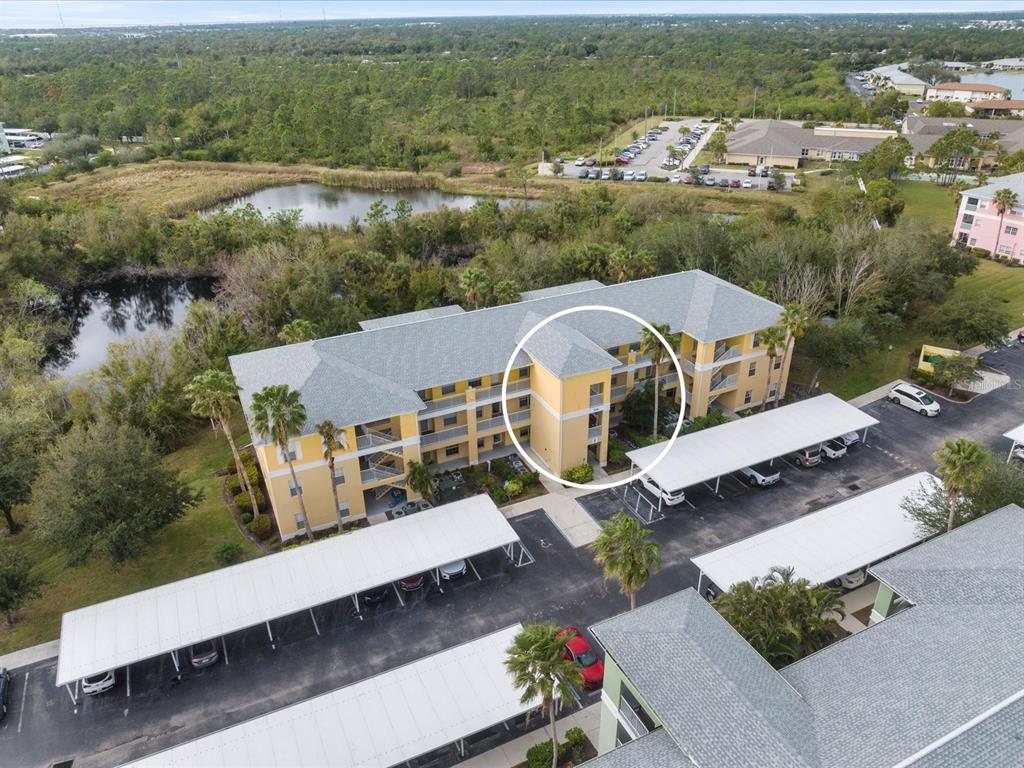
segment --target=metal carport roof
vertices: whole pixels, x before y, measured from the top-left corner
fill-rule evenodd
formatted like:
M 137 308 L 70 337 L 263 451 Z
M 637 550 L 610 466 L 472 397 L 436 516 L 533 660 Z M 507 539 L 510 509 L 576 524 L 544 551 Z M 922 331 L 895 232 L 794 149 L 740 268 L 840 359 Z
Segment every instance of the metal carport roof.
M 515 717 L 538 705 L 536 700 L 524 705 L 504 664 L 506 652 L 522 625 L 518 624 L 305 701 L 303 701 L 127 764 L 122 768 L 260 768 L 304 766 L 323 768 L 386 768 L 403 763 Z
M 1010 452 L 1018 446 L 1024 445 L 1024 422 L 1016 427 L 1004 433 L 1004 436 L 1012 441 L 1013 445 Z
M 805 447 L 813 446 L 848 432 L 862 430 L 879 423 L 876 419 L 832 394 L 822 395 L 732 421 L 725 424 L 680 436 L 665 458 L 647 474 L 665 490 L 678 490 L 706 482 L 754 464 L 772 459 Z M 634 465 L 643 468 L 653 463 L 664 446 L 660 443 L 627 452 Z
M 86 676 L 114 669 L 308 609 L 456 561 L 502 547 L 510 549 L 519 538 L 488 495 L 479 495 L 356 531 L 65 613 L 62 619 L 56 685 L 68 684 Z
M 931 481 L 942 482 L 929 473 L 919 472 L 705 554 L 693 558 L 693 563 L 723 591 L 737 583 L 765 575 L 773 566 L 794 567 L 796 577 L 802 577 L 815 584 L 824 583 L 903 550 L 922 539 L 915 522 L 901 509 L 901 501 Z

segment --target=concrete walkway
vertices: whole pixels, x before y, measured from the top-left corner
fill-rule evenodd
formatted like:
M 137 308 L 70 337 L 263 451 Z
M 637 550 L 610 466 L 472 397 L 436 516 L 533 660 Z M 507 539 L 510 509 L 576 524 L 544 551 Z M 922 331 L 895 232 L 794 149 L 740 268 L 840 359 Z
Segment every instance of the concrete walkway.
M 55 657 L 59 654 L 59 639 L 31 647 L 22 649 L 0 656 L 0 666 L 9 669 L 14 669 Z
M 600 532 L 600 527 L 585 509 L 576 501 L 576 497 L 589 492 L 573 488 L 566 488 L 545 478 L 541 478 L 541 482 L 548 491 L 546 495 L 507 505 L 501 509 L 507 519 L 539 510 L 543 510 L 569 543 L 576 549 L 591 544 Z
M 458 763 L 459 768 L 511 768 L 526 761 L 526 753 L 529 748 L 544 741 L 550 740 L 550 732 L 545 721 L 540 727 L 518 738 L 492 750 Z M 600 701 L 557 721 L 557 731 L 560 742 L 565 740 L 564 735 L 567 730 L 574 727 L 582 728 L 593 745 L 597 747 L 600 724 Z

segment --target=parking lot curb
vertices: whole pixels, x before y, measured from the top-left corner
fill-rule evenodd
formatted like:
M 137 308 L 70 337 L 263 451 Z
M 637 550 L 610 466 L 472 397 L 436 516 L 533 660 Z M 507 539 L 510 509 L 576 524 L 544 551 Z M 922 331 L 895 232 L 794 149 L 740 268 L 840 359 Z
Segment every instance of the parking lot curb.
M 14 669 L 58 656 L 60 643 L 59 639 L 22 649 L 0 656 L 0 667 Z

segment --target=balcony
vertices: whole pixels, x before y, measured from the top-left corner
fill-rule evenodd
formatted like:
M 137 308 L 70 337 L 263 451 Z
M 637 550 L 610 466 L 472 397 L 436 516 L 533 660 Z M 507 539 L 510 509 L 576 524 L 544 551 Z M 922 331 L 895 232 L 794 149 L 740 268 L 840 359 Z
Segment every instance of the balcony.
M 736 385 L 737 377 L 735 374 L 727 376 L 716 376 L 712 378 L 709 389 L 711 393 L 723 391 Z
M 738 345 L 726 346 L 724 344 L 716 346 L 713 360 L 715 363 L 720 363 L 740 356 L 741 352 L 741 347 Z
M 434 400 L 426 401 L 424 410 L 420 411 L 418 415 L 422 418 L 438 412 L 466 405 L 466 397 L 464 393 L 440 398 Z
M 611 400 L 614 401 L 625 397 L 626 393 L 626 385 L 614 387 L 611 390 Z
M 599 442 L 602 436 L 602 428 L 601 424 L 596 426 L 590 427 L 588 429 L 588 439 L 591 444 Z
M 480 404 L 488 401 L 500 399 L 501 393 L 501 384 L 488 387 L 476 390 L 476 403 Z M 514 382 L 509 382 L 507 389 L 507 395 L 510 397 L 514 394 L 525 392 L 530 389 L 530 384 L 529 380 L 521 380 Z
M 468 428 L 465 424 L 447 429 L 422 435 L 420 440 L 421 446 L 431 445 L 462 437 L 468 434 Z
M 383 480 L 390 480 L 403 476 L 404 472 L 394 467 L 383 465 L 376 465 L 371 467 L 361 470 L 361 480 L 363 484 L 368 484 Z
M 357 436 L 356 446 L 357 450 L 361 450 L 391 444 L 399 441 L 399 438 L 389 433 L 382 432 L 365 427 L 362 427 L 363 433 Z
M 477 421 L 477 432 L 484 432 L 498 428 L 504 428 L 504 420 L 502 416 L 499 416 Z M 509 420 L 511 424 L 520 423 L 530 419 L 530 409 L 509 413 Z
M 600 406 L 604 404 L 603 393 L 591 393 L 589 401 L 591 407 L 595 407 Z

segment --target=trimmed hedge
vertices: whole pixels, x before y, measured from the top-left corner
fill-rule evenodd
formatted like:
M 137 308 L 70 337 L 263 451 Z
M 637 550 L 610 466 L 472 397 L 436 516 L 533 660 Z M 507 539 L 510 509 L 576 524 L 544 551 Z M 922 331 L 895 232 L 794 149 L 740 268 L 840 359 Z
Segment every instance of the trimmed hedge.
M 563 479 L 576 483 L 586 483 L 593 480 L 593 468 L 588 464 L 583 464 L 568 470 L 563 474 Z
M 237 543 L 225 543 L 216 547 L 213 551 L 214 559 L 222 566 L 230 565 L 238 562 L 242 557 L 244 551 L 241 545 Z
M 248 527 L 251 533 L 259 538 L 264 539 L 270 535 L 272 530 L 272 524 L 269 515 L 263 515 L 252 520 Z

